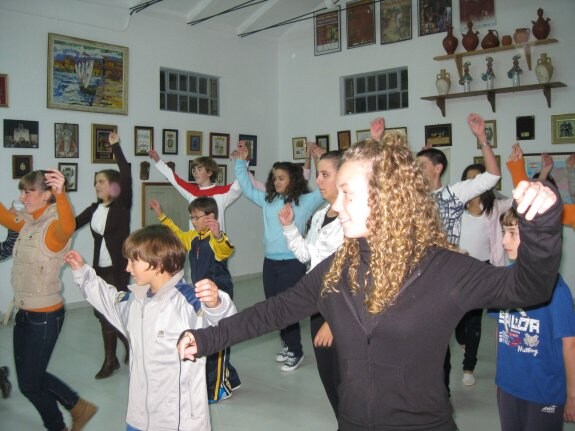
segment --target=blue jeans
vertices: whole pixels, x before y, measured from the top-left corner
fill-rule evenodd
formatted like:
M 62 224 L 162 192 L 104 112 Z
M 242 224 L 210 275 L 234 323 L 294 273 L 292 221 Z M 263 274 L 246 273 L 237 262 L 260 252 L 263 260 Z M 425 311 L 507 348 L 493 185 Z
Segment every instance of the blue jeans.
M 136 428 L 131 426 L 132 425 L 127 424 L 126 431 L 142 431 Z
M 45 428 L 50 431 L 62 431 L 66 426 L 62 414 L 58 407 L 58 402 L 69 410 L 78 402 L 79 398 L 75 392 L 55 376 L 47 372 L 49 362 L 64 321 L 65 311 L 63 306 L 58 310 L 51 312 L 34 312 L 19 310 L 16 316 L 13 340 L 15 362 L 19 388 L 22 393 L 34 406 L 40 414 Z

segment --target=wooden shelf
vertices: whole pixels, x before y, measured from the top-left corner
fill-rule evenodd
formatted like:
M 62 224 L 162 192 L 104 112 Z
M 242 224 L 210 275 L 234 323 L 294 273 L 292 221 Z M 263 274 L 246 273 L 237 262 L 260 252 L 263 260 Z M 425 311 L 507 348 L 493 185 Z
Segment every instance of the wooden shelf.
M 433 60 L 440 61 L 454 59 L 457 67 L 460 79 L 463 74 L 463 58 L 468 57 L 493 53 L 511 50 L 523 49 L 525 53 L 525 57 L 529 70 L 532 70 L 531 51 L 531 46 L 536 46 L 557 43 L 559 40 L 552 38 L 537 40 L 520 44 L 514 44 L 510 45 L 464 52 L 456 53 L 448 55 L 436 56 Z
M 512 93 L 519 92 L 537 90 L 542 90 L 547 102 L 548 107 L 551 108 L 551 89 L 554 88 L 566 87 L 566 84 L 559 82 L 551 82 L 543 84 L 522 85 L 515 87 L 511 87 L 497 88 L 489 90 L 471 91 L 471 92 L 442 95 L 424 97 L 420 98 L 424 100 L 435 101 L 441 112 L 443 117 L 445 117 L 445 101 L 449 99 L 454 99 L 486 95 L 494 113 L 496 112 L 495 98 L 496 94 Z

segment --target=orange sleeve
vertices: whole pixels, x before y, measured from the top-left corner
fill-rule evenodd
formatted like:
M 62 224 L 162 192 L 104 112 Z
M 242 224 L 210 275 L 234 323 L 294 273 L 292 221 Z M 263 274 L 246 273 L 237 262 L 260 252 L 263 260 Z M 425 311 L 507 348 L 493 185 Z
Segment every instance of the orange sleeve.
M 516 187 L 520 181 L 528 180 L 528 177 L 526 173 L 525 168 L 524 160 L 523 158 L 513 161 L 507 161 L 507 167 L 512 177 L 513 186 Z
M 58 214 L 58 220 L 53 221 L 48 228 L 45 239 L 47 248 L 54 252 L 61 251 L 66 245 L 69 240 L 72 236 L 75 230 L 75 220 L 73 210 L 65 192 L 55 195 L 56 199 L 56 206 Z
M 0 203 L 0 225 L 12 230 L 19 232 L 24 223 L 23 221 L 17 222 L 15 220 L 16 216 L 6 209 L 3 204 Z
M 563 206 L 562 221 L 563 224 L 572 226 L 575 230 L 575 204 L 564 204 Z

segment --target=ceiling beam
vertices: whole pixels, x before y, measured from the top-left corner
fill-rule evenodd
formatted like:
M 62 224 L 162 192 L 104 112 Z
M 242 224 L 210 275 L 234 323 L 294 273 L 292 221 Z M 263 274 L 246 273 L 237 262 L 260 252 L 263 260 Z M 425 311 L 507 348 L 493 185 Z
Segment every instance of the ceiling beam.
M 237 34 L 240 34 L 244 32 L 253 24 L 267 12 L 272 8 L 278 4 L 279 0 L 270 0 L 263 5 L 257 8 L 253 14 L 252 14 L 239 25 L 237 26 L 236 31 Z

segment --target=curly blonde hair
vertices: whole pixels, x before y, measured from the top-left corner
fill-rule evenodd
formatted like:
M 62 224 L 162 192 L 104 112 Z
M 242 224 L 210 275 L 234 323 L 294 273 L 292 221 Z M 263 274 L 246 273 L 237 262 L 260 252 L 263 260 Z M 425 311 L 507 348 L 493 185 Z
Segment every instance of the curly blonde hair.
M 329 270 L 324 277 L 324 287 L 322 293 L 337 292 L 337 285 L 344 276 L 343 271 L 347 267 L 347 277 L 352 293 L 356 294 L 363 290 L 366 295 L 365 304 L 369 313 L 374 315 L 383 311 L 393 304 L 405 280 L 431 247 L 435 246 L 455 250 L 456 248 L 447 241 L 428 183 L 408 148 L 405 134 L 400 131 L 388 131 L 379 142 L 370 139 L 356 144 L 343 155 L 343 163 L 354 161 L 362 163 L 367 171 L 369 193 L 368 202 L 370 214 L 367 220 L 367 227 L 370 233 L 367 239 L 370 250 L 369 270 L 365 275 L 365 286 L 360 286 L 358 280 L 358 271 L 360 260 L 358 239 L 345 238 L 343 245 L 336 254 Z

